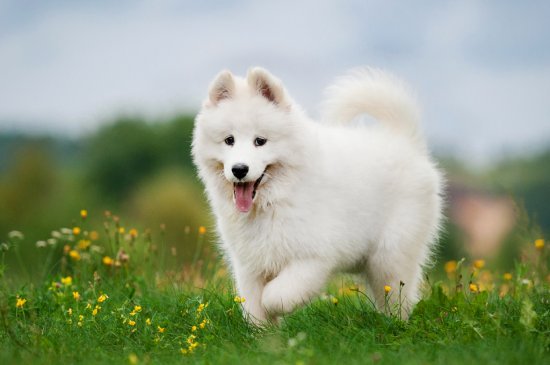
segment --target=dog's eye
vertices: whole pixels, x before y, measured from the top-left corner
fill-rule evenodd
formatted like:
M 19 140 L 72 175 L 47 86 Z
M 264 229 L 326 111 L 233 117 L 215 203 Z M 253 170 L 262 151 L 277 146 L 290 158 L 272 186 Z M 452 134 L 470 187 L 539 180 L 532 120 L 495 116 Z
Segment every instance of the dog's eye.
M 254 141 L 254 145 L 257 146 L 261 146 L 265 145 L 265 144 L 267 141 L 267 139 L 261 137 L 257 137 Z
M 235 142 L 235 141 L 233 136 L 230 136 L 226 137 L 224 141 L 226 145 L 233 146 Z

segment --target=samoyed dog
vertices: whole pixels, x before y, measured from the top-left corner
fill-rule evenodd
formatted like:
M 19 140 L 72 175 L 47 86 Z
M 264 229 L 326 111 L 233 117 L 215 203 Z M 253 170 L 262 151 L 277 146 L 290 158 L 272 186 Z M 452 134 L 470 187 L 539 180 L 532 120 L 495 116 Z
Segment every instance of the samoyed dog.
M 251 68 L 244 79 L 223 70 L 211 83 L 208 95 L 195 122 L 192 153 L 215 217 L 223 251 L 233 274 L 238 294 L 246 299 L 243 306 L 246 317 L 254 323 L 260 323 L 293 310 L 321 293 L 331 275 L 340 271 L 364 275 L 370 295 L 379 308 L 384 308 L 389 300 L 405 319 L 418 299 L 424 269 L 430 260 L 442 217 L 442 177 L 431 157 L 419 129 L 419 107 L 405 85 L 395 77 L 376 69 L 358 69 L 339 79 L 328 89 L 322 124 L 311 120 L 292 99 L 280 80 L 263 68 Z M 366 114 L 377 120 L 374 124 L 356 123 L 357 118 Z

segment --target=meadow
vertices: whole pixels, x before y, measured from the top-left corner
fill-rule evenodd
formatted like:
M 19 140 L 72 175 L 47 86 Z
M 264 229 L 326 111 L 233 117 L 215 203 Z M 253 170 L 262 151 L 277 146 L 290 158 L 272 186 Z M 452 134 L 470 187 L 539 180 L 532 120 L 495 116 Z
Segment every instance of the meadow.
M 138 364 L 196 363 L 213 364 L 239 363 L 312 364 L 356 363 L 365 364 L 537 364 L 550 363 L 550 282 L 548 246 L 542 237 L 526 233 L 517 243 L 521 249 L 513 270 L 503 272 L 483 260 L 456 259 L 440 263 L 429 270 L 422 298 L 406 323 L 396 316 L 399 311 L 388 306 L 383 313 L 375 310 L 362 285 L 355 277 L 342 276 L 334 279 L 324 295 L 297 311 L 263 327 L 256 327 L 243 320 L 241 306 L 246 299 L 236 296 L 227 270 L 214 250 L 215 237 L 208 226 L 184 227 L 185 247 L 194 247 L 192 252 L 183 252 L 166 244 L 166 228 L 163 224 L 154 230 L 137 230 L 112 213 L 81 210 L 66 228 L 53 228 L 49 236 L 29 246 L 24 232 L 14 231 L 1 238 L 0 299 L 0 364 L 101 363 Z M 31 269 L 22 256 L 22 248 L 37 251 L 41 259 Z M 386 287 L 387 296 L 399 295 L 399 288 Z

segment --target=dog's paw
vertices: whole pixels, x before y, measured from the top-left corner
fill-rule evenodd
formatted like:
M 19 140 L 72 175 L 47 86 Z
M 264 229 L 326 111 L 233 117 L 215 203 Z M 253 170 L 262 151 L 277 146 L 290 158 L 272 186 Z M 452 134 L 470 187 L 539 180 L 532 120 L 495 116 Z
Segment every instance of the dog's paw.
M 274 285 L 274 281 L 268 283 L 264 289 L 262 296 L 262 305 L 265 310 L 271 315 L 278 314 L 282 314 L 291 312 L 298 304 L 293 300 L 291 294 L 282 290 L 279 285 Z

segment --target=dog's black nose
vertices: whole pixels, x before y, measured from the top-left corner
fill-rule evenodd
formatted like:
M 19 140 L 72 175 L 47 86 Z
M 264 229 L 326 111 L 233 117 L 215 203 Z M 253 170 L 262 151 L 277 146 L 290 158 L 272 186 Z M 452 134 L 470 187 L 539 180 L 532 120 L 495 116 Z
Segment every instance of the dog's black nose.
M 247 174 L 249 170 L 249 168 L 247 165 L 243 164 L 235 164 L 232 168 L 233 175 L 237 178 L 240 179 L 244 178 Z

